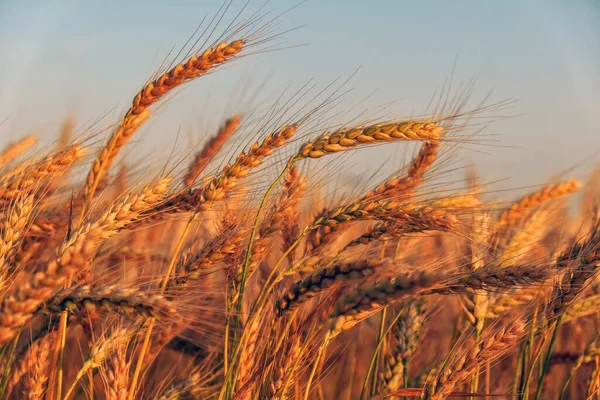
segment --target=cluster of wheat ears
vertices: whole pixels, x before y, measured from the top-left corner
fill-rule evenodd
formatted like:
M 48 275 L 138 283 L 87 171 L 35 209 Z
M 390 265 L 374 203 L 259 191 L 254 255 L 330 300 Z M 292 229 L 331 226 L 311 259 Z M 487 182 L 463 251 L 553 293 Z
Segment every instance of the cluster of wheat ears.
M 600 337 L 597 333 L 600 287 L 596 279 L 599 264 L 596 195 L 592 181 L 584 195 L 582 219 L 569 218 L 564 199 L 583 186 L 576 180 L 553 182 L 509 205 L 483 201 L 483 188 L 471 177 L 462 191 L 443 195 L 423 187 L 442 150 L 469 125 L 458 121 L 471 118 L 486 107 L 465 113 L 459 106 L 421 118 L 356 125 L 350 122 L 325 129 L 306 128 L 316 118 L 314 110 L 294 119 L 262 118 L 253 134 L 261 137 L 221 167 L 210 162 L 246 122 L 243 116 L 231 115 L 179 173 L 157 172 L 153 179 L 146 173 L 129 186 L 133 171 L 111 172 L 118 155 L 170 92 L 235 60 L 265 40 L 266 30 L 253 20 L 232 28 L 223 38 L 149 80 L 96 151 L 90 139 L 69 139 L 74 126 L 67 122 L 55 152 L 23 156 L 36 141 L 32 136 L 12 143 L 0 155 L 0 393 L 2 398 L 199 399 L 354 399 L 475 397 L 494 394 L 526 399 L 596 397 L 600 386 Z M 348 151 L 355 153 L 368 146 L 418 141 L 418 154 L 397 173 L 369 190 L 318 206 L 309 165 Z M 68 174 L 76 166 L 88 169 L 87 177 Z

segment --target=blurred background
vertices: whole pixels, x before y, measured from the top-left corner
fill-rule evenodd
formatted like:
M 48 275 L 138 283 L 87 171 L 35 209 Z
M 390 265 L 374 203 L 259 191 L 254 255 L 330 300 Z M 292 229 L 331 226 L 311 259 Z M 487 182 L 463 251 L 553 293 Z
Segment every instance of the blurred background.
M 189 144 L 197 145 L 213 134 L 223 119 L 263 104 L 272 104 L 283 92 L 291 93 L 309 82 L 323 89 L 337 79 L 345 94 L 338 107 L 349 115 L 371 109 L 373 115 L 404 117 L 426 112 L 431 100 L 450 76 L 457 91 L 461 82 L 477 79 L 472 94 L 473 106 L 491 92 L 489 103 L 515 98 L 510 108 L 496 113 L 499 120 L 485 129 L 474 144 L 455 150 L 462 161 L 475 164 L 486 181 L 496 181 L 494 188 L 514 188 L 542 183 L 562 173 L 583 179 L 600 158 L 600 2 L 595 0 L 571 2 L 537 1 L 482 2 L 329 0 L 260 2 L 252 0 L 243 14 L 248 15 L 264 5 L 263 11 L 273 10 L 267 19 L 285 12 L 278 20 L 277 50 L 249 56 L 210 76 L 191 83 L 167 103 L 135 139 L 135 147 L 129 146 L 130 155 L 151 154 L 168 157 L 177 138 L 176 151 L 189 151 Z M 127 107 L 133 95 L 166 59 L 171 60 L 207 15 L 212 16 L 224 5 L 222 1 L 24 1 L 0 0 L 0 147 L 31 132 L 41 136 L 40 148 L 53 142 L 65 117 L 74 116 L 80 133 L 95 122 L 95 127 L 107 127 L 117 121 Z M 401 145 L 378 147 L 354 153 L 351 162 L 372 169 L 408 151 Z M 235 0 L 226 14 L 230 21 L 247 3 Z M 383 167 L 389 173 L 400 165 L 396 160 Z M 237 138 L 246 143 L 252 138 Z

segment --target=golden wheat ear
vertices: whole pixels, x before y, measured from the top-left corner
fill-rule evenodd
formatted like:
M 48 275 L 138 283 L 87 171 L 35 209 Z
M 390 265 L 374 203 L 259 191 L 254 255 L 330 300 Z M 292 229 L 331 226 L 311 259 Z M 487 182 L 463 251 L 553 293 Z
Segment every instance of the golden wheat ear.
M 150 116 L 150 107 L 166 96 L 171 91 L 187 82 L 207 74 L 211 70 L 234 59 L 242 50 L 246 44 L 246 40 L 243 39 L 231 42 L 222 42 L 206 50 L 202 53 L 193 56 L 186 61 L 177 65 L 153 81 L 148 83 L 136 94 L 131 105 L 119 123 L 108 141 L 94 161 L 87 177 L 84 195 L 84 204 L 83 213 L 91 202 L 101 177 L 106 173 L 119 152 Z
M 193 162 L 190 166 L 184 180 L 185 185 L 189 186 L 193 185 L 204 170 L 230 137 L 235 133 L 241 122 L 241 116 L 238 115 L 228 119 L 215 135 L 211 138 L 201 151 L 197 154 Z
M 5 147 L 0 153 L 0 168 L 6 166 L 14 160 L 20 155 L 29 149 L 37 143 L 37 138 L 34 136 L 27 136 L 20 140 Z
M 167 195 L 172 178 L 160 178 L 153 184 L 146 187 L 139 193 L 130 194 L 112 206 L 95 220 L 84 224 L 67 239 L 61 245 L 55 258 L 48 262 L 37 266 L 35 270 L 20 277 L 18 284 L 12 286 L 5 294 L 0 305 L 0 342 L 4 343 L 16 335 L 20 327 L 32 318 L 34 312 L 46 301 L 59 291 L 64 283 L 75 273 L 81 273 L 86 277 L 90 269 L 89 263 L 95 254 L 100 244 L 113 237 L 139 220 L 147 217 L 146 213 L 154 206 L 162 201 Z
M 384 123 L 365 127 L 361 126 L 352 128 L 338 130 L 331 133 L 327 133 L 303 145 L 298 154 L 303 157 L 314 158 L 319 158 L 329 154 L 350 150 L 360 145 L 373 144 L 397 141 L 437 141 L 445 130 L 444 128 L 433 121 L 408 121 L 404 122 Z

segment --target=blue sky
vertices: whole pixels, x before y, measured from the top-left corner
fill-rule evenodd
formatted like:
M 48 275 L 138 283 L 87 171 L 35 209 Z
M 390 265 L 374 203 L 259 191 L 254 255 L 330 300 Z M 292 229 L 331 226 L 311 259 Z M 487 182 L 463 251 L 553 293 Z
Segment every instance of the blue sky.
M 239 85 L 246 77 L 262 88 L 265 99 L 280 93 L 289 85 L 297 87 L 312 79 L 324 86 L 338 77 L 347 78 L 360 68 L 346 87 L 354 89 L 345 97 L 348 105 L 364 99 L 360 106 L 367 108 L 398 101 L 392 106 L 400 117 L 424 111 L 430 98 L 455 67 L 455 81 L 477 77 L 475 100 L 494 89 L 492 100 L 519 99 L 507 113 L 516 117 L 493 124 L 485 133 L 498 142 L 496 147 L 478 146 L 465 150 L 488 179 L 511 179 L 509 187 L 539 183 L 582 161 L 583 165 L 573 173 L 581 178 L 598 161 L 600 146 L 600 73 L 600 1 L 456 1 L 358 1 L 311 0 L 301 4 L 279 19 L 280 30 L 301 27 L 283 36 L 284 46 L 303 45 L 299 47 L 258 55 L 191 85 L 168 105 L 138 139 L 146 151 L 160 150 L 179 132 L 191 132 L 199 142 L 204 127 L 218 125 L 220 118 L 237 112 L 230 96 L 239 97 Z M 81 122 L 94 120 L 108 112 L 107 124 L 117 119 L 135 92 L 152 73 L 171 49 L 183 45 L 205 15 L 215 13 L 222 1 L 22 1 L 0 0 L 0 49 L 4 56 L 0 66 L 0 120 L 8 119 L 0 128 L 0 145 L 33 131 L 50 140 L 66 114 L 75 113 Z M 294 1 L 271 1 L 265 8 L 279 13 L 298 2 Z M 379 156 L 378 149 L 354 154 L 358 160 Z M 234 1 L 230 15 L 245 4 L 241 1 Z M 250 9 L 257 9 L 263 2 L 251 1 Z

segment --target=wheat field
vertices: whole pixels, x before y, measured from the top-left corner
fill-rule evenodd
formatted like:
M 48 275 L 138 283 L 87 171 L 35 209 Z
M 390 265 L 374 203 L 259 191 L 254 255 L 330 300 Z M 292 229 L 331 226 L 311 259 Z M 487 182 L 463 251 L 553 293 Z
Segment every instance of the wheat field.
M 194 91 L 196 81 L 249 55 L 259 56 L 281 34 L 261 12 L 223 27 L 212 20 L 205 31 L 222 29 L 190 43 L 207 43 L 164 65 L 142 85 L 120 117 L 106 126 L 82 128 L 73 117 L 66 118 L 53 148 L 31 150 L 38 138 L 10 132 L 12 142 L 0 152 L 0 333 L 1 399 L 374 399 L 514 398 L 519 400 L 600 398 L 599 267 L 600 222 L 597 173 L 584 182 L 568 177 L 551 180 L 504 200 L 474 169 L 455 166 L 452 156 L 478 144 L 487 124 L 502 116 L 510 101 L 470 103 L 471 85 L 443 89 L 435 98 L 433 109 L 418 116 L 379 119 L 367 114 L 346 120 L 327 116 L 336 106 L 340 88 L 325 93 L 314 105 L 303 90 L 276 101 L 261 114 L 232 113 L 191 152 L 153 161 L 135 153 L 135 139 L 143 125 L 160 116 L 161 104 L 177 104 L 176 92 L 184 87 Z M 364 149 L 384 146 L 404 153 L 408 145 L 417 150 L 391 175 L 366 176 L 352 160 Z M 364 182 L 349 189 L 336 179 L 350 168 Z M 574 213 L 571 197 L 580 202 Z M 176 138 L 164 134 L 165 145 Z

